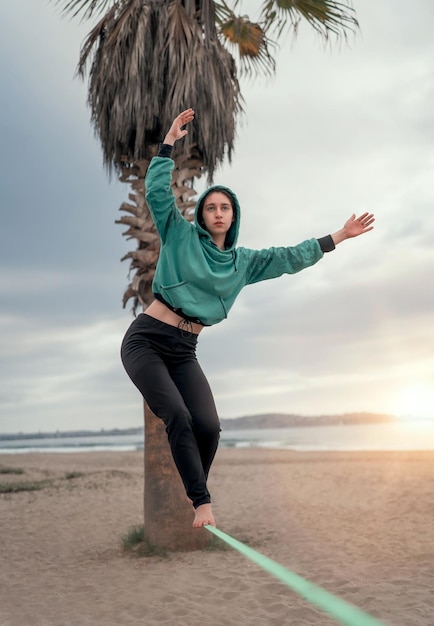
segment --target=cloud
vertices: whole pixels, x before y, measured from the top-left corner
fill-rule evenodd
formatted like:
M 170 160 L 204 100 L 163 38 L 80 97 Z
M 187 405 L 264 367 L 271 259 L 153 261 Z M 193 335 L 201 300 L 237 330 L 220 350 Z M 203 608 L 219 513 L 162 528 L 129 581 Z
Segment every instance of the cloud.
M 52 323 L 31 322 L 28 316 L 0 318 L 0 329 L 5 340 L 2 349 L 2 359 L 0 373 L 3 383 L 0 398 L 0 413 L 8 418 L 9 430 L 20 431 L 45 429 L 49 430 L 66 429 L 77 429 L 142 425 L 141 406 L 120 361 L 119 350 L 125 323 L 122 318 L 99 318 L 75 325 L 70 322 L 65 329 L 65 324 L 60 322 L 57 326 Z
M 323 46 L 308 28 L 301 28 L 296 43 L 286 42 L 279 51 L 276 77 L 242 82 L 247 114 L 240 124 L 233 162 L 220 168 L 215 180 L 235 189 L 243 210 L 239 245 L 255 248 L 290 244 L 336 231 L 353 212 L 375 211 L 377 220 L 374 232 L 339 246 L 312 269 L 249 287 L 242 292 L 228 319 L 200 335 L 198 354 L 212 386 L 222 418 L 271 411 L 311 414 L 359 410 L 388 411 L 401 388 L 419 381 L 434 387 L 432 311 L 433 241 L 434 236 L 432 171 L 434 122 L 432 62 L 434 47 L 431 31 L 434 9 L 430 0 L 421 0 L 416 11 L 408 11 L 404 2 L 370 0 L 356 7 L 362 31 L 348 46 Z M 26 0 L 0 8 L 4 34 L 0 43 L 0 129 L 4 144 L 0 157 L 2 222 L 0 233 L 1 426 L 0 431 L 122 427 L 142 424 L 141 398 L 126 376 L 119 359 L 119 344 L 132 316 L 121 308 L 121 296 L 128 282 L 128 266 L 118 261 L 136 243 L 124 241 L 116 221 L 120 204 L 128 197 L 129 187 L 108 179 L 86 105 L 86 84 L 73 78 L 81 43 L 91 24 L 62 19 L 55 8 Z

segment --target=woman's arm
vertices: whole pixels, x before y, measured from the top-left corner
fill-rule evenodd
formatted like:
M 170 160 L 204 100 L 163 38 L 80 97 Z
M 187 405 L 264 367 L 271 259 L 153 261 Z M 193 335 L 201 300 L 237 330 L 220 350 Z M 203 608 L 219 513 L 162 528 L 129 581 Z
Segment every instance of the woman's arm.
M 158 153 L 158 157 L 152 160 L 147 172 L 145 184 L 146 188 L 146 198 L 153 220 L 162 240 L 166 240 L 171 226 L 175 227 L 179 234 L 179 229 L 184 227 L 187 223 L 177 207 L 171 185 L 174 162 L 170 159 L 172 148 L 175 142 L 185 136 L 189 132 L 181 127 L 194 119 L 194 113 L 192 109 L 188 109 L 177 116 L 171 126 Z
M 333 234 L 317 239 L 311 239 L 292 247 L 283 247 L 260 250 L 245 250 L 245 254 L 249 255 L 247 284 L 278 277 L 283 274 L 291 274 L 296 273 L 316 263 L 324 254 L 333 250 L 338 243 L 365 233 L 373 229 L 374 215 L 367 212 L 356 219 L 355 213 L 347 220 L 342 228 Z

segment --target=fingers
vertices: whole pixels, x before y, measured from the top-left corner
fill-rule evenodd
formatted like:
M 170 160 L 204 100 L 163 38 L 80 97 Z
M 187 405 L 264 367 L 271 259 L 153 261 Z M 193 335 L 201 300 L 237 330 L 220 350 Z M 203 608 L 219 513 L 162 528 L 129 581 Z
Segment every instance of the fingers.
M 190 108 L 180 113 L 177 118 L 180 123 L 181 126 L 193 120 L 194 118 L 194 110 Z
M 194 112 L 192 108 L 189 108 L 179 114 L 175 120 L 174 124 L 178 127 L 179 138 L 181 138 L 188 134 L 188 132 L 186 129 L 182 129 L 182 127 L 191 122 L 194 118 Z
M 177 116 L 173 121 L 171 126 L 166 136 L 164 141 L 172 146 L 178 140 L 184 137 L 188 134 L 187 130 L 181 128 L 190 122 L 194 119 L 194 110 L 191 108 L 181 112 Z
M 366 221 L 374 220 L 375 219 L 373 214 L 368 212 L 365 212 L 356 219 L 361 222 Z
M 375 220 L 375 218 L 373 214 L 368 212 L 366 212 L 357 218 L 358 222 L 365 228 L 372 225 Z M 369 228 L 372 229 L 373 227 Z

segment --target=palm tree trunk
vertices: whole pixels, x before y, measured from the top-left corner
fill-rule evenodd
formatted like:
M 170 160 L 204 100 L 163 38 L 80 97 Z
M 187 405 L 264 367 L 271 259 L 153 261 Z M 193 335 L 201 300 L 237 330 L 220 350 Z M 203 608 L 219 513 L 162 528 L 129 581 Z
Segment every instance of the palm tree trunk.
M 188 551 L 202 549 L 210 544 L 211 536 L 205 529 L 192 529 L 192 523 L 194 515 L 192 505 L 188 500 L 180 477 L 173 461 L 163 422 L 152 413 L 145 403 L 145 455 L 144 460 L 145 472 L 144 495 L 144 526 L 147 539 L 152 545 L 174 551 L 179 550 Z

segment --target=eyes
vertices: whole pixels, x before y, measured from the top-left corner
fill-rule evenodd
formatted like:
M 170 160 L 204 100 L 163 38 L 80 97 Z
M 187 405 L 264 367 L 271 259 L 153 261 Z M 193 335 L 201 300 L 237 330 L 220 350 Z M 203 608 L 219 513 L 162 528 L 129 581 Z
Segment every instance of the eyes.
M 217 206 L 213 204 L 209 204 L 204 207 L 204 211 L 208 212 L 206 213 L 211 213 L 215 212 L 218 207 Z M 232 208 L 233 207 L 229 204 L 224 204 L 219 206 L 219 207 L 223 213 L 225 213 L 229 212 Z

